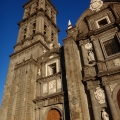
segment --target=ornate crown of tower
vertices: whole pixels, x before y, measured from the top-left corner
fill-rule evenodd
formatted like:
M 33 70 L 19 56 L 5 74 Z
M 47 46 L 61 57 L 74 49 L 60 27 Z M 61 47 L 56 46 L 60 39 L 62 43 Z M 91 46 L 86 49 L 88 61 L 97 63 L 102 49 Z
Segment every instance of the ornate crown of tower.
M 23 7 L 24 7 L 24 15 L 22 20 L 18 23 L 20 27 L 17 43 L 17 45 L 15 47 L 15 52 L 21 50 L 21 48 L 25 47 L 29 45 L 34 42 L 39 40 L 39 42 L 41 42 L 46 49 L 50 49 L 54 47 L 52 46 L 57 47 L 58 45 L 58 32 L 59 30 L 57 26 L 56 25 L 56 17 L 57 11 L 53 5 L 49 0 L 30 0 L 30 1 L 26 3 Z

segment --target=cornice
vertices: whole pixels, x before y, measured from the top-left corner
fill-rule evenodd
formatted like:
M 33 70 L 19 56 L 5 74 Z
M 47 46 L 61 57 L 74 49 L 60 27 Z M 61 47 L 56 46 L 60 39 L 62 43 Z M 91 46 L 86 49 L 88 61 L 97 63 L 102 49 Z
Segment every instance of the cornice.
M 82 34 L 78 35 L 77 40 L 77 41 L 89 39 L 92 35 L 93 36 L 100 34 L 113 28 L 117 27 L 118 26 L 115 24 L 119 24 L 115 22 L 113 23 L 112 23 L 108 25 L 107 25 L 104 27 L 94 30 L 90 31 L 86 34 Z M 117 19 L 117 21 L 118 21 L 118 20 Z
M 62 92 L 51 94 L 53 95 L 49 95 L 45 97 L 41 96 L 42 97 L 38 97 L 32 101 L 36 102 L 35 103 L 39 101 L 42 101 L 48 99 L 54 98 L 58 96 L 64 96 L 64 92 L 62 90 Z
M 57 73 L 52 75 L 40 78 L 38 76 L 38 80 L 37 78 L 36 82 L 40 82 L 40 81 L 49 79 L 55 77 L 60 77 L 61 75 L 61 71 Z
M 22 60 L 24 61 L 20 63 L 15 65 L 15 69 L 17 69 L 25 65 L 30 63 L 30 62 L 34 64 L 35 65 L 37 65 L 37 61 L 35 61 L 31 56 L 31 58 L 27 60 Z
M 33 46 L 39 43 L 43 45 L 45 48 L 49 50 L 49 48 L 43 43 L 39 40 L 26 47 L 10 55 L 10 57 L 12 57 L 17 54 Z

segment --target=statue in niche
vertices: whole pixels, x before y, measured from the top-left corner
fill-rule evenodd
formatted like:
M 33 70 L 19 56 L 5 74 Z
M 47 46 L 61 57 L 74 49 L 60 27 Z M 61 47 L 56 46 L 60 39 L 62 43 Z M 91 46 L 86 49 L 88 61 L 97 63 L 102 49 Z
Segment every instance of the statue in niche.
M 95 61 L 94 53 L 92 51 L 93 47 L 92 49 L 92 43 L 89 43 L 85 44 L 85 49 L 88 50 L 88 60 L 90 63 Z
M 90 62 L 94 62 L 95 60 L 94 54 L 91 49 L 88 53 L 88 61 Z
M 107 112 L 106 112 L 104 108 L 102 111 L 102 119 L 105 120 L 109 120 L 109 116 Z

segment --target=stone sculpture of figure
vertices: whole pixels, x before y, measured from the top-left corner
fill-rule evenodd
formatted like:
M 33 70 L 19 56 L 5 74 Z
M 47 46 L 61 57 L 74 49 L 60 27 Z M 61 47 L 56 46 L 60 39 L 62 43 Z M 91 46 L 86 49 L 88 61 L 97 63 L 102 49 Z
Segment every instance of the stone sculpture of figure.
M 88 54 L 88 58 L 89 62 L 95 61 L 94 53 L 90 50 Z
M 105 110 L 104 108 L 102 111 L 102 119 L 105 120 L 109 120 L 109 116 Z

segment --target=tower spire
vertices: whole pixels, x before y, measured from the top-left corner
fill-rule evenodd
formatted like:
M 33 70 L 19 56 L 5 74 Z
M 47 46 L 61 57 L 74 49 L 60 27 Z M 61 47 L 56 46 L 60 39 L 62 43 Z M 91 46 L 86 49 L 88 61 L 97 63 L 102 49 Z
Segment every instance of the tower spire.
M 70 19 L 68 22 L 68 29 L 72 28 L 72 25 Z

